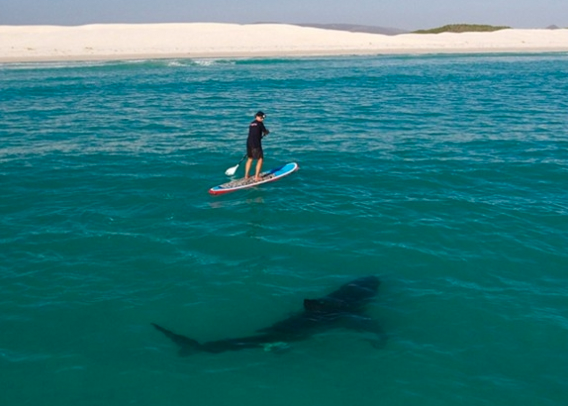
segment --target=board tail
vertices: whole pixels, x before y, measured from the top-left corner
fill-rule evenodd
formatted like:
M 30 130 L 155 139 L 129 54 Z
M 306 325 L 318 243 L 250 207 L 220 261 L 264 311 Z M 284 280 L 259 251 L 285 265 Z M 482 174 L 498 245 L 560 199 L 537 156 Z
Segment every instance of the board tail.
M 167 337 L 180 347 L 179 352 L 179 356 L 188 356 L 196 352 L 202 351 L 202 346 L 195 340 L 182 335 L 177 334 L 158 325 L 154 323 L 151 323 L 157 330 L 161 332 Z

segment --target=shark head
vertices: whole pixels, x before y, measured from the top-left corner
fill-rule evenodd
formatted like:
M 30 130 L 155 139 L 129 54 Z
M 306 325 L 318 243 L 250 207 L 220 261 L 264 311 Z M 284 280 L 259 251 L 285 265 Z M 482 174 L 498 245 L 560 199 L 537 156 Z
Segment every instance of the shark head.
M 304 299 L 304 307 L 305 311 L 310 312 L 325 313 L 350 312 L 359 311 L 373 299 L 377 292 L 380 282 L 378 278 L 374 276 L 369 276 L 357 279 L 343 285 L 339 289 L 324 297 L 319 299 Z

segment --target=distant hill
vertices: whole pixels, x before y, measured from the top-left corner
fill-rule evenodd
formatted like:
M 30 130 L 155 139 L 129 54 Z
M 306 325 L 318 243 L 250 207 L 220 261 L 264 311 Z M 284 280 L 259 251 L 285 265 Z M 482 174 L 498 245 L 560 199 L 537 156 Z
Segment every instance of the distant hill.
M 293 24 L 299 26 L 306 27 L 319 28 L 323 29 L 345 31 L 352 32 L 371 33 L 375 34 L 392 35 L 404 34 L 410 32 L 405 30 L 394 28 L 383 27 L 363 25 L 347 24 L 328 24 L 306 23 L 300 24 Z
M 424 34 L 434 34 L 446 32 L 460 33 L 467 32 L 491 32 L 505 29 L 509 29 L 512 27 L 504 26 L 478 25 L 476 24 L 450 24 L 452 25 L 447 25 L 437 28 L 425 30 L 421 30 L 413 31 L 413 33 Z
M 391 28 L 374 26 L 350 24 L 335 23 L 331 24 L 307 23 L 290 23 L 268 22 L 256 22 L 252 24 L 286 24 L 298 26 L 303 27 L 307 27 L 342 31 L 355 32 L 379 34 L 388 35 L 395 35 L 407 33 L 411 31 L 394 28 Z

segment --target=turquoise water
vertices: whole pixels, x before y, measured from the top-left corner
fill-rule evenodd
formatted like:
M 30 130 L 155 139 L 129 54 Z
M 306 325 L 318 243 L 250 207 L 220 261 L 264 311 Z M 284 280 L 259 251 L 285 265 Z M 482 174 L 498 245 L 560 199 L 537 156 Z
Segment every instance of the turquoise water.
M 568 399 L 568 54 L 504 55 L 495 54 L 232 60 L 183 60 L 0 65 L 0 402 L 3 406 L 24 405 L 362 405 L 566 405 Z M 301 309 L 303 298 L 325 295 L 350 279 L 371 274 L 383 280 L 376 301 L 368 310 L 390 337 L 385 348 L 375 349 L 357 332 L 335 330 L 295 343 L 285 354 L 256 350 L 178 357 L 175 345 L 150 326 L 151 321 L 203 342 L 250 334 Z M 216 197 L 208 195 L 208 188 L 228 180 L 223 172 L 241 159 L 249 121 L 259 108 L 267 113 L 266 170 L 286 162 L 298 162 L 301 169 L 285 179 L 254 189 Z

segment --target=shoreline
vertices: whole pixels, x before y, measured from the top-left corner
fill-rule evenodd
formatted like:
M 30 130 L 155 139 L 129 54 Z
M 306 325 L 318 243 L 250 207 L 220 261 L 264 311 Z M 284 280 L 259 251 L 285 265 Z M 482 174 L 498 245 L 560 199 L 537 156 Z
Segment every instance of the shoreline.
M 543 49 L 539 48 L 531 49 L 500 49 L 496 50 L 478 49 L 465 49 L 456 48 L 450 49 L 392 50 L 381 52 L 362 50 L 346 51 L 298 52 L 281 52 L 277 53 L 265 52 L 224 53 L 188 54 L 139 54 L 105 55 L 57 56 L 33 57 L 0 57 L 0 64 L 37 63 L 64 62 L 116 62 L 125 61 L 158 60 L 199 59 L 252 59 L 275 58 L 295 58 L 357 56 L 378 56 L 401 55 L 464 55 L 471 54 L 486 55 L 497 54 L 535 54 L 568 53 L 568 49 L 563 48 L 553 49 Z
M 196 23 L 170 24 L 103 24 L 67 27 L 59 26 L 0 26 L 0 63 L 58 62 L 77 61 L 115 61 L 148 59 L 245 58 L 376 55 L 519 53 L 555 53 L 568 52 L 568 29 L 549 30 L 541 29 L 509 29 L 492 32 L 473 33 L 403 34 L 392 36 L 322 29 L 280 24 L 254 24 L 248 25 L 213 23 Z

